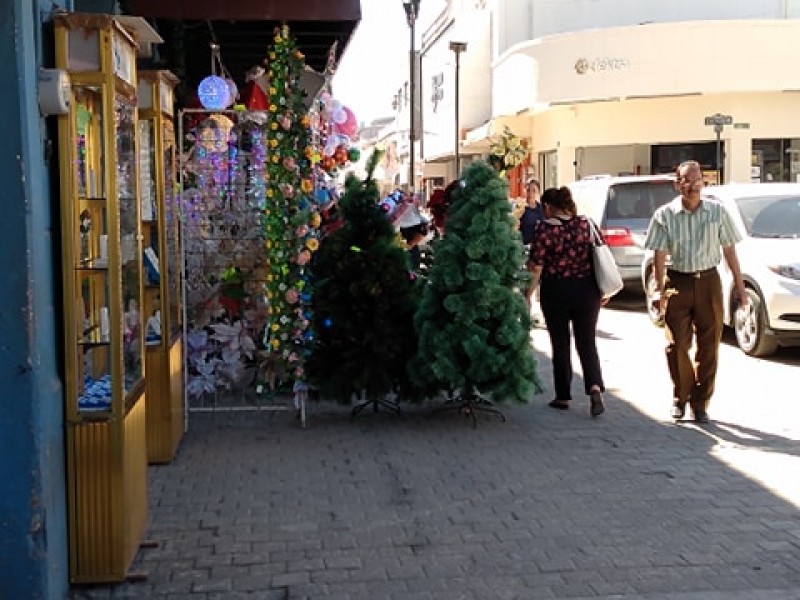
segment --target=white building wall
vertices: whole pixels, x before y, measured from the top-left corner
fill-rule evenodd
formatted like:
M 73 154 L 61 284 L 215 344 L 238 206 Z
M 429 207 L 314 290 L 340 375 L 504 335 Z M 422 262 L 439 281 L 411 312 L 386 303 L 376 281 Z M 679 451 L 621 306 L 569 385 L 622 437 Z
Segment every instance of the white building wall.
M 736 91 L 775 91 L 800 88 L 800 21 L 761 20 L 757 21 L 722 21 L 658 24 L 588 31 L 552 36 L 520 44 L 498 60 L 494 68 L 494 115 L 511 114 L 555 104 L 625 98 L 725 93 Z M 703 40 L 703 49 L 688 69 L 681 49 L 696 48 L 698 38 Z
M 496 0 L 497 11 L 496 34 L 498 56 L 516 44 L 532 39 L 561 33 L 649 23 L 741 19 L 777 19 L 800 18 L 800 0 L 672 0 L 668 2 L 661 0 Z
M 463 13 L 452 15 L 452 22 L 423 50 L 422 67 L 423 157 L 425 161 L 448 160 L 453 157 L 456 140 L 455 119 L 455 53 L 448 48 L 451 41 L 467 42 L 467 50 L 460 55 L 459 127 L 462 133 L 486 123 L 491 117 L 492 90 L 491 81 L 491 26 L 490 11 L 483 9 L 465 8 Z M 438 90 L 437 99 L 432 99 Z

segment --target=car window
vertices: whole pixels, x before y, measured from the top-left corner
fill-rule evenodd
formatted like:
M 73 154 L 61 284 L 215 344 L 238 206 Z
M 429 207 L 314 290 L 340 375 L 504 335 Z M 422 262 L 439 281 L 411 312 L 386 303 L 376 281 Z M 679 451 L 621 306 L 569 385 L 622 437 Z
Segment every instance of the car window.
M 791 238 L 800 237 L 800 196 L 758 196 L 757 197 L 737 198 L 736 204 L 742 219 L 745 229 L 750 236 L 771 238 L 776 237 L 787 237 Z
M 602 213 L 605 201 L 606 189 L 605 185 L 588 185 L 578 184 L 571 188 L 576 206 L 579 214 L 586 215 L 598 222 L 602 217 Z
M 625 183 L 616 184 L 610 187 L 608 194 L 608 205 L 606 209 L 606 221 L 650 220 L 656 209 L 672 200 L 677 194 L 671 181 L 661 180 L 654 181 Z

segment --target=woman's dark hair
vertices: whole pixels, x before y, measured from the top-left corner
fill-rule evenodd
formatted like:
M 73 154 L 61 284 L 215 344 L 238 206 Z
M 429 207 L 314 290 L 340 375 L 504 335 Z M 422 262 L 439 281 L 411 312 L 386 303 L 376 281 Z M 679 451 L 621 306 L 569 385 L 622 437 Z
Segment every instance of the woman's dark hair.
M 577 207 L 573 199 L 570 189 L 565 186 L 558 188 L 549 188 L 544 191 L 541 197 L 540 203 L 549 205 L 558 210 L 574 217 L 577 213 Z

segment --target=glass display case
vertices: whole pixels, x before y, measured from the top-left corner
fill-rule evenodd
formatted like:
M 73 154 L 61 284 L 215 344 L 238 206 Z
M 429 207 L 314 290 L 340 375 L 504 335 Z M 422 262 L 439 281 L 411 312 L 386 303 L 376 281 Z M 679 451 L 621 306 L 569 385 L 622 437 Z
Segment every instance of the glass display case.
M 173 114 L 174 110 L 173 91 L 179 81 L 170 71 L 139 71 L 138 77 L 139 145 L 139 165 L 145 277 L 143 315 L 145 326 L 147 387 L 147 434 L 148 456 L 151 463 L 166 463 L 172 460 L 183 433 L 184 421 L 183 386 L 182 279 L 178 196 L 175 192 L 176 148 Z
M 59 116 L 59 153 L 64 310 L 64 361 L 70 580 L 74 583 L 120 582 L 126 578 L 147 523 L 147 478 L 144 332 L 141 310 L 143 304 L 141 228 L 137 150 L 136 43 L 132 36 L 107 14 L 60 13 L 53 16 L 57 67 L 69 72 L 71 92 L 69 113 Z

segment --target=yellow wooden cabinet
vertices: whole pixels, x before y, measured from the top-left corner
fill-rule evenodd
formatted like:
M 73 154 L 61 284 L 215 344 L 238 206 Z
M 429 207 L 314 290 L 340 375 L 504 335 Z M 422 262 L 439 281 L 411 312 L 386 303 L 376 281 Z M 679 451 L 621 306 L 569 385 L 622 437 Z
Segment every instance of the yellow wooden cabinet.
M 65 13 L 53 17 L 57 68 L 67 70 L 70 80 L 69 113 L 59 116 L 59 153 L 63 273 L 65 401 L 70 579 L 74 584 L 124 581 L 138 549 L 147 524 L 146 398 L 141 225 L 138 187 L 136 41 L 109 15 Z
M 173 117 L 174 107 L 173 91 L 178 80 L 169 70 L 139 71 L 138 91 L 139 127 L 139 165 L 145 271 L 144 310 L 147 386 L 147 450 L 150 463 L 168 463 L 173 459 L 184 430 L 182 314 L 182 281 L 179 208 L 177 202 L 175 169 L 177 152 Z

